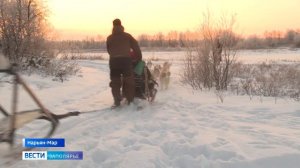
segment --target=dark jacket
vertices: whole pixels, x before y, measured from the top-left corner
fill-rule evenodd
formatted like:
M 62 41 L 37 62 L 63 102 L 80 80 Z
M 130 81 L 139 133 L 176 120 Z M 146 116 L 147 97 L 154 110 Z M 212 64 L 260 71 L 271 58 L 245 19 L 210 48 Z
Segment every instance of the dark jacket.
M 139 59 L 142 59 L 142 56 L 140 48 L 137 41 L 128 33 L 124 32 L 124 30 L 123 26 L 115 26 L 114 25 L 113 30 L 111 35 L 107 37 L 106 46 L 107 44 L 107 50 L 111 59 L 115 58 L 126 57 L 130 58 L 130 50 L 131 48 Z

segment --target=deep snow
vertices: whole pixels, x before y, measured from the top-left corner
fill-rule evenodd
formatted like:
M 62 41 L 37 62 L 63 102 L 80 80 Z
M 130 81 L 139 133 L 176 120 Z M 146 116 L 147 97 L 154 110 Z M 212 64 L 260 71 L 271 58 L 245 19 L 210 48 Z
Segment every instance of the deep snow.
M 300 162 L 300 104 L 291 100 L 279 99 L 275 105 L 273 98 L 264 98 L 262 103 L 257 96 L 251 102 L 247 96 L 236 96 L 226 92 L 224 103 L 220 103 L 213 91 L 193 91 L 187 86 L 183 86 L 180 81 L 180 69 L 183 63 L 175 60 L 171 68 L 172 74 L 170 89 L 158 92 L 156 101 L 152 105 L 146 104 L 144 109 L 139 111 L 133 106 L 129 106 L 122 109 L 112 111 L 107 109 L 112 103 L 110 89 L 108 85 L 109 79 L 107 61 L 79 61 L 82 67 L 80 75 L 61 83 L 35 75 L 23 77 L 48 109 L 57 114 L 64 113 L 68 111 L 78 110 L 86 113 L 76 117 L 72 117 L 62 120 L 54 136 L 54 138 L 66 138 L 66 147 L 52 150 L 84 151 L 84 160 L 80 161 L 21 161 L 20 158 L 8 164 L 3 164 L 11 158 L 0 157 L 0 167 L 84 167 L 135 167 L 139 168 L 166 167 L 237 168 L 299 168 Z M 17 131 L 19 144 L 23 136 L 40 136 L 49 125 L 41 121 L 36 121 Z M 9 109 L 10 105 L 10 83 L 0 83 L 0 103 Z M 32 108 L 33 104 L 25 94 L 21 93 L 21 99 L 20 110 Z M 8 144 L 0 144 L 1 155 L 9 151 Z

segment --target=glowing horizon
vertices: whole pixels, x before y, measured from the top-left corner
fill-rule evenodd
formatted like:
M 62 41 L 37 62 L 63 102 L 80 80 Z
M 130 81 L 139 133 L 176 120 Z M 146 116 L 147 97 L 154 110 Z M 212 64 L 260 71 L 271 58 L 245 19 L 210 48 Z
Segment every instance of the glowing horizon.
M 50 11 L 49 21 L 59 33 L 61 39 L 83 39 L 88 36 L 93 37 L 100 35 L 104 37 L 110 34 L 112 26 L 112 20 L 116 18 L 120 18 L 126 31 L 135 36 L 142 34 L 154 34 L 159 32 L 166 33 L 172 31 L 176 31 L 183 32 L 188 30 L 193 32 L 199 27 L 202 22 L 202 15 L 209 9 L 213 15 L 217 17 L 225 13 L 231 15 L 236 13 L 237 25 L 237 32 L 242 34 L 249 35 L 255 34 L 260 35 L 267 31 L 277 30 L 282 31 L 289 29 L 300 29 L 300 10 L 296 9 L 300 6 L 300 1 L 290 0 L 273 0 L 272 2 L 265 0 L 249 0 L 245 1 L 235 0 L 202 0 L 153 0 L 149 1 L 143 0 L 112 0 L 108 1 L 104 0 L 48 0 L 47 5 Z

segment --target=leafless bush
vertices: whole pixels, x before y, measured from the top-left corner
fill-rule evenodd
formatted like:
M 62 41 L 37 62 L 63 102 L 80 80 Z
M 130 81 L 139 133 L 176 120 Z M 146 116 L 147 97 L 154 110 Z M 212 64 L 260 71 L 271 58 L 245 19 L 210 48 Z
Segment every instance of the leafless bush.
M 235 46 L 237 43 L 237 39 L 233 29 L 235 21 L 235 17 L 228 19 L 226 17 L 222 17 L 218 22 L 213 22 L 209 14 L 207 14 L 199 32 L 202 38 L 201 42 L 199 42 L 196 48 L 192 48 L 187 52 L 184 64 L 184 68 L 182 78 L 184 82 L 190 85 L 195 89 L 201 89 L 202 87 L 210 89 L 214 86 L 218 90 L 227 90 L 228 85 L 233 77 L 235 72 L 236 71 L 232 71 L 232 67 L 236 64 L 236 50 Z
M 101 55 L 73 55 L 68 59 L 75 60 L 104 60 L 104 57 Z
M 56 78 L 53 80 L 57 80 L 56 79 L 62 82 L 68 78 L 66 77 L 77 74 L 79 72 L 80 68 L 76 61 L 72 60 L 58 59 L 60 60 L 53 60 L 51 64 L 44 69 L 45 73 L 51 76 L 53 76 Z
M 225 94 L 224 90 L 216 90 L 215 92 L 215 96 L 216 95 L 218 100 L 222 103 L 223 103 L 225 98 Z
M 52 80 L 63 82 L 68 79 L 68 77 L 72 76 L 76 74 L 80 71 L 80 67 L 76 61 L 77 60 L 73 60 L 67 59 L 58 58 L 56 59 L 51 59 L 47 61 L 44 66 L 34 67 L 36 68 L 31 67 L 26 71 L 24 72 L 26 73 L 30 74 L 29 75 L 33 73 L 39 74 L 43 76 L 50 76 L 55 78 Z
M 65 45 L 62 47 L 60 49 L 59 55 L 57 57 L 62 59 L 69 60 L 104 60 L 105 58 L 104 59 L 103 55 L 91 53 L 88 53 L 79 48 L 78 46 L 71 43 L 69 44 L 71 45 Z
M 251 100 L 252 100 L 253 94 L 253 80 L 248 78 L 249 79 L 241 80 L 242 89 L 246 92 L 247 96 L 248 95 L 250 99 Z
M 204 58 L 206 57 L 202 56 L 198 56 L 202 54 L 198 51 L 200 50 L 196 51 L 188 50 L 184 62 L 184 70 L 182 75 L 182 79 L 184 83 L 191 85 L 194 89 L 202 89 L 202 86 L 213 85 L 208 82 L 212 81 L 209 79 L 211 78 L 209 74 L 204 72 L 210 72 L 205 70 L 208 66 L 204 66 L 206 65 L 202 63 L 205 61 L 199 61 L 199 59 Z M 210 88 L 212 87 L 207 87 Z

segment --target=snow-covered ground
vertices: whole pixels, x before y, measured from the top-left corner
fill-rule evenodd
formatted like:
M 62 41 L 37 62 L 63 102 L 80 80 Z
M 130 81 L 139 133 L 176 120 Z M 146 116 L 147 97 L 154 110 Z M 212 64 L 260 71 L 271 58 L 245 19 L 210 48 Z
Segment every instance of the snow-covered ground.
M 247 96 L 238 96 L 226 94 L 224 103 L 220 103 L 213 91 L 193 91 L 187 86 L 183 86 L 180 81 L 180 70 L 183 62 L 174 61 L 171 70 L 171 84 L 169 90 L 158 91 L 156 100 L 152 105 L 146 104 L 144 109 L 137 111 L 135 106 L 129 106 L 119 110 L 108 110 L 107 108 L 113 103 L 109 86 L 109 72 L 107 61 L 102 61 L 79 61 L 82 67 L 80 75 L 73 77 L 62 83 L 35 75 L 23 77 L 48 109 L 54 113 L 61 114 L 69 111 L 78 110 L 84 112 L 80 116 L 63 119 L 53 137 L 66 139 L 66 147 L 52 150 L 83 151 L 84 160 L 80 161 L 23 161 L 19 158 L 8 164 L 3 163 L 11 158 L 0 157 L 0 167 L 54 167 L 72 168 L 77 167 L 87 168 L 102 167 L 147 168 L 172 167 L 183 168 L 299 168 L 300 164 L 300 103 L 289 100 L 279 99 L 275 105 L 274 98 L 263 98 L 262 103 L 258 97 L 250 101 Z M 21 143 L 21 137 L 36 136 L 43 133 L 48 125 L 40 121 L 36 121 L 17 131 L 18 138 L 17 142 Z M 11 85 L 7 83 L 0 83 L 0 103 L 9 109 L 10 105 Z M 34 105 L 25 94 L 21 93 L 19 110 L 34 109 Z M 145 55 L 157 57 L 163 55 L 170 60 L 169 52 L 146 53 Z M 1 143 L 0 148 L 1 154 L 9 152 L 8 144 Z M 286 59 L 292 61 L 296 59 L 300 60 L 300 55 L 298 50 L 298 56 L 293 56 Z M 177 52 L 172 54 L 179 57 Z
M 282 62 L 286 63 L 287 62 L 300 62 L 300 49 L 294 49 L 285 48 L 281 49 L 269 49 L 247 50 L 241 50 L 237 51 L 236 56 L 237 56 L 237 60 L 247 64 L 249 64 L 267 62 L 273 62 L 273 61 L 282 63 Z M 143 55 L 144 59 L 157 59 L 163 61 L 167 60 L 173 62 L 181 61 L 185 58 L 186 51 L 146 51 L 148 52 L 143 52 Z M 86 53 L 81 53 L 78 55 L 87 56 L 101 56 L 106 59 L 108 59 L 108 54 L 105 52 L 84 52 Z

